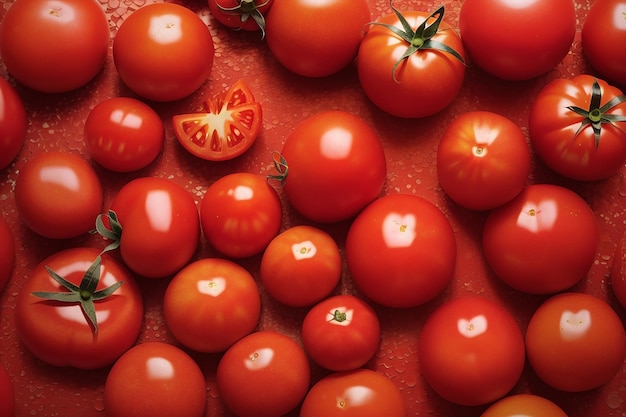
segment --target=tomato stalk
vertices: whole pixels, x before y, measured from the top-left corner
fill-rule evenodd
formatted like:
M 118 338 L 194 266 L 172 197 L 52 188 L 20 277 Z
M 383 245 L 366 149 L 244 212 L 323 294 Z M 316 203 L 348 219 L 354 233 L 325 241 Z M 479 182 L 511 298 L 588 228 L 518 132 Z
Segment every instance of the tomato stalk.
M 330 321 L 336 321 L 340 323 L 345 321 L 347 318 L 347 314 L 338 310 L 335 310 L 333 314 L 333 316 Z
M 265 0 L 262 4 L 256 4 L 256 0 L 239 0 L 237 5 L 230 7 L 224 7 L 218 3 L 217 5 L 218 9 L 227 14 L 239 15 L 241 20 L 242 26 L 247 22 L 249 18 L 253 19 L 260 29 L 262 33 L 262 40 L 265 36 L 265 27 L 266 27 L 264 15 L 259 10 L 259 8 L 263 7 L 269 3 L 269 0 Z
M 270 175 L 267 176 L 268 181 L 278 182 L 281 187 L 285 184 L 288 174 L 289 167 L 285 158 L 278 152 L 273 152 L 272 156 L 273 160 L 274 166 L 278 174 Z

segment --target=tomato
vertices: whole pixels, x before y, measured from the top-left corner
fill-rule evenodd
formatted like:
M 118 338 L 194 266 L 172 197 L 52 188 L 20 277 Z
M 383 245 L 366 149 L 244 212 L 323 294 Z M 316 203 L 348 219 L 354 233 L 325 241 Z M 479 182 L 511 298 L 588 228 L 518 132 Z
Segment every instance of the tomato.
M 333 373 L 321 379 L 309 391 L 301 407 L 300 417 L 378 417 L 382 416 L 389 417 L 407 417 L 408 413 L 402 394 L 393 382 L 385 376 L 369 369 L 357 369 L 352 371 Z
M 228 260 L 216 258 L 206 258 L 191 263 L 177 273 L 168 285 L 164 296 L 163 309 L 165 320 L 174 337 L 185 346 L 200 352 L 223 352 L 236 341 L 252 332 L 255 328 L 259 319 L 261 310 L 261 301 L 256 282 L 250 273 L 241 266 Z
M 626 308 L 626 235 L 623 234 L 616 247 L 611 265 L 610 274 L 610 284 L 614 295 L 622 306 Z
M 224 404 L 239 417 L 280 417 L 297 407 L 305 396 L 309 387 L 310 379 L 310 370 L 307 358 L 301 347 L 291 337 L 272 331 L 261 331 L 249 335 L 236 342 L 226 351 L 219 362 L 216 374 L 217 386 Z
M 495 113 L 483 111 L 471 111 L 463 114 L 448 125 L 439 143 L 437 151 L 437 173 L 439 182 L 442 188 L 453 201 L 466 208 L 476 210 L 488 210 L 507 203 L 520 193 L 527 183 L 530 170 L 530 150 L 523 132 L 515 123 L 505 117 Z
M 260 276 L 261 282 L 268 294 L 283 304 L 294 307 L 308 306 L 320 301 L 329 295 L 338 286 L 342 273 L 342 258 L 337 243 L 328 233 L 314 226 L 302 225 L 296 225 L 287 229 L 274 238 L 268 245 L 263 254 L 260 266 Z
M 382 192 L 386 175 L 386 160 L 383 148 L 377 134 L 371 126 L 358 116 L 344 111 L 325 111 L 309 117 L 297 125 L 288 136 L 282 150 L 282 159 L 288 168 L 284 175 L 284 192 L 291 206 L 305 217 L 316 222 L 329 223 L 347 220 L 353 217 Z
M 454 275 L 457 249 L 454 233 L 448 219 L 435 205 L 423 198 L 410 194 L 390 194 L 376 200 L 363 210 L 353 222 L 348 232 L 345 247 L 345 256 L 350 273 L 357 288 L 367 297 L 373 301 L 384 306 L 400 308 L 417 306 L 433 299 L 443 291 Z
M 316 363 L 327 369 L 334 371 L 345 371 L 359 368 L 365 365 L 374 355 L 378 349 L 380 341 L 380 324 L 376 312 L 364 301 L 352 295 L 338 295 L 324 300 L 315 305 L 305 316 L 302 326 L 302 340 L 305 350 Z
M 491 405 L 480 417 L 512 417 L 516 416 L 533 417 L 567 417 L 567 414 L 557 405 L 551 401 L 538 395 L 526 394 L 519 394 L 506 397 Z
M 208 0 L 209 9 L 213 17 L 222 24 L 235 30 L 254 31 L 260 31 L 265 35 L 265 16 L 272 5 L 274 0 Z
M 232 173 L 219 179 L 209 186 L 202 200 L 200 212 L 203 233 L 211 245 L 222 254 L 234 258 L 246 258 L 261 253 L 275 236 L 279 233 L 282 219 L 282 205 L 277 193 L 267 182 L 263 177 L 248 173 Z
M 108 19 L 98 2 L 81 0 L 16 0 L 6 13 L 0 27 L 0 54 L 10 74 L 23 84 L 35 90 L 48 93 L 66 92 L 84 86 L 99 73 L 106 59 L 110 39 Z
M 325 77 L 338 72 L 352 63 L 357 55 L 358 48 L 363 36 L 363 26 L 370 21 L 370 12 L 367 0 L 327 0 L 323 2 L 312 2 L 308 0 L 276 1 L 266 16 L 266 39 L 268 48 L 279 63 L 296 74 L 307 77 Z
M 22 166 L 16 180 L 14 193 L 15 203 L 21 218 L 32 231 L 45 237 L 62 239 L 76 237 L 86 233 L 93 229 L 94 222 L 103 207 L 103 190 L 100 180 L 92 166 L 77 154 L 55 151 L 35 154 Z
M 0 132 L 3 132 L 0 136 L 0 169 L 6 168 L 15 159 L 22 147 L 27 133 L 27 120 L 24 106 L 20 97 L 10 83 L 0 76 Z
M 260 103 L 256 102 L 251 92 L 242 80 L 238 80 L 227 92 L 219 94 L 205 102 L 203 112 L 177 115 L 173 117 L 174 132 L 179 142 L 188 152 L 202 159 L 214 161 L 229 160 L 242 154 L 252 146 L 262 129 L 262 108 Z
M 444 10 L 443 6 L 432 14 L 411 10 L 401 12 L 393 8 L 394 13 L 384 16 L 371 25 L 362 42 L 358 51 L 357 66 L 360 83 L 365 93 L 374 104 L 387 113 L 398 117 L 413 118 L 430 116 L 442 110 L 450 104 L 458 94 L 463 83 L 465 71 L 464 51 L 462 42 L 455 30 L 443 20 Z
M 102 254 L 99 269 L 90 269 L 101 252 L 93 248 L 72 248 L 55 253 L 44 260 L 34 268 L 20 290 L 16 305 L 15 323 L 18 336 L 25 346 L 34 356 L 47 363 L 56 366 L 69 366 L 82 369 L 95 369 L 108 366 L 133 345 L 138 336 L 144 313 L 142 297 L 134 278 L 126 268 L 108 254 Z M 64 285 L 54 273 L 70 283 Z M 87 292 L 90 298 L 84 298 Z
M 122 81 L 136 94 L 150 100 L 165 102 L 181 99 L 196 91 L 208 78 L 212 68 L 214 56 L 214 43 L 208 27 L 196 13 L 181 5 L 170 3 L 145 4 L 127 17 L 120 26 L 113 43 L 113 55 L 115 66 Z
M 14 417 L 15 403 L 15 399 L 13 385 L 11 379 L 9 375 L 2 364 L 0 362 L 0 417 Z
M 0 250 L 0 292 L 4 289 L 12 275 L 16 257 L 16 248 L 14 236 L 7 221 L 4 216 L 0 216 L 0 246 L 3 250 Z
M 526 343 L 528 358 L 531 367 L 542 380 L 551 387 L 564 391 L 577 392 L 593 389 L 609 382 L 622 367 L 626 354 L 626 337 L 621 320 L 612 308 L 604 301 L 591 295 L 579 293 L 563 293 L 551 297 L 536 310 L 529 321 L 526 336 Z
M 493 301 L 480 296 L 462 296 L 442 304 L 426 319 L 418 340 L 418 355 L 423 377 L 442 398 L 457 404 L 469 406 L 486 404 L 501 398 L 514 387 L 520 378 L 524 367 L 525 357 L 524 340 L 520 329 L 510 312 Z
M 532 146 L 538 156 L 549 168 L 566 177 L 577 180 L 594 181 L 606 178 L 616 173 L 626 162 L 626 98 L 620 90 L 599 79 L 583 74 L 569 79 L 563 78 L 555 80 L 542 89 L 533 102 L 529 118 L 529 132 Z
M 160 342 L 145 342 L 134 347 L 119 358 L 109 372 L 104 388 L 104 406 L 108 417 L 168 417 L 172 416 L 183 417 L 203 417 L 206 406 L 206 385 L 204 376 L 198 364 L 184 351 L 172 345 Z
M 156 159 L 163 147 L 164 139 L 164 127 L 161 118 L 150 106 L 136 99 L 124 97 L 114 97 L 101 102 L 92 109 L 86 120 L 84 128 L 84 136 L 86 148 L 93 159 L 102 166 L 114 172 L 127 172 L 139 170 L 147 166 Z
M 459 29 L 464 45 L 472 63 L 492 75 L 505 80 L 528 80 L 549 72 L 563 60 L 569 51 L 575 36 L 576 28 L 576 12 L 573 0 L 531 1 L 491 0 L 467 0 L 462 3 L 459 16 Z M 530 27 L 541 28 L 540 32 L 528 33 Z

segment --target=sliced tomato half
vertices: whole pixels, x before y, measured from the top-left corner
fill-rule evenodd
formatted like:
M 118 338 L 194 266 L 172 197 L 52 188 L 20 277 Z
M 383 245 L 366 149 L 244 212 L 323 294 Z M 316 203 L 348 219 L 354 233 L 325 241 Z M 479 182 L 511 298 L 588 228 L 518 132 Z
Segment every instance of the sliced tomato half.
M 238 80 L 228 91 L 207 100 L 204 104 L 204 112 L 177 115 L 173 117 L 173 124 L 175 135 L 183 147 L 192 154 L 203 159 L 213 161 L 221 161 L 234 158 L 242 154 L 252 146 L 260 132 L 262 127 L 262 108 L 260 103 L 256 102 L 250 90 L 242 80 Z

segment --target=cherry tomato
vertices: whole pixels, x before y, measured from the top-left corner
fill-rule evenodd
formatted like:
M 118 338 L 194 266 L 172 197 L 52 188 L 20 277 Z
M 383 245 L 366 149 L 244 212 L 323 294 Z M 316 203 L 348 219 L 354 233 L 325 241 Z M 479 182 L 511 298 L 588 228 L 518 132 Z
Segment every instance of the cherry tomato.
M 17 0 L 7 11 L 0 27 L 0 53 L 9 73 L 19 81 L 32 89 L 48 93 L 66 92 L 85 85 L 99 73 L 106 59 L 110 39 L 108 19 L 98 2 L 81 0 Z
M 104 388 L 104 404 L 107 416 L 112 417 L 200 417 L 205 415 L 206 401 L 206 385 L 204 376 L 198 364 L 184 351 L 170 344 L 159 342 L 145 342 L 134 347 L 119 358 L 109 372 Z
M 13 384 L 9 375 L 2 364 L 0 362 L 0 417 L 15 417 L 15 400 Z
M 551 401 L 540 396 L 529 394 L 519 394 L 506 397 L 491 405 L 480 417 L 512 417 L 516 416 L 533 417 L 567 417 L 567 415 L 561 408 Z
M 350 371 L 333 373 L 321 379 L 309 391 L 301 407 L 300 417 L 378 417 L 382 416 L 389 417 L 407 417 L 408 413 L 402 394 L 391 380 L 385 376 L 369 369 L 357 369 Z
M 4 289 L 12 275 L 16 257 L 16 249 L 14 236 L 4 216 L 0 216 L 0 248 L 2 248 L 0 251 L 0 292 Z
M 266 27 L 265 16 L 272 5 L 274 0 L 208 0 L 209 9 L 213 17 L 222 24 L 235 30 L 254 31 L 262 31 L 264 36 Z
M 20 97 L 10 83 L 0 76 L 0 169 L 6 168 L 15 159 L 22 147 L 24 142 L 27 130 L 27 120 L 24 106 Z
M 310 370 L 307 358 L 301 347 L 291 337 L 272 331 L 261 331 L 249 335 L 236 342 L 225 352 L 219 363 L 216 374 L 217 385 L 222 399 L 227 407 L 239 417 L 280 417 L 297 407 L 306 395 L 310 381 Z
M 296 225 L 287 229 L 274 238 L 268 245 L 263 254 L 260 266 L 260 274 L 261 282 L 268 294 L 283 304 L 294 307 L 308 306 L 320 301 L 327 296 L 338 286 L 342 273 L 342 258 L 336 242 L 328 233 L 316 227 L 305 225 Z
M 512 315 L 504 308 L 491 300 L 477 296 L 462 296 L 440 305 L 426 320 L 418 340 L 418 355 L 422 374 L 435 391 L 445 399 L 457 404 L 469 406 L 486 404 L 499 399 L 512 389 L 520 378 L 524 368 L 525 356 L 524 341 L 521 331 Z
M 14 194 L 16 205 L 21 218 L 32 231 L 45 237 L 62 239 L 75 237 L 86 233 L 93 229 L 94 222 L 103 207 L 103 190 L 99 178 L 92 166 L 77 154 L 55 151 L 37 153 L 22 166 L 16 180 Z
M 454 275 L 457 249 L 454 233 L 448 220 L 442 212 L 430 202 L 418 196 L 407 194 L 390 194 L 375 200 L 358 215 L 350 227 L 345 244 L 345 255 L 348 267 L 356 287 L 367 297 L 373 301 L 384 306 L 400 308 L 417 306 L 433 299 L 444 290 Z
M 439 183 L 448 196 L 458 204 L 468 209 L 483 210 L 495 208 L 511 200 L 520 193 L 527 183 L 530 170 L 530 150 L 523 132 L 514 122 L 498 114 L 484 111 L 472 111 L 463 114 L 448 125 L 439 143 L 437 153 L 437 172 Z
M 214 56 L 214 45 L 211 34 L 207 26 L 196 13 L 185 7 L 174 3 L 157 3 L 142 6 L 125 19 L 120 26 L 113 43 L 113 56 L 115 65 L 121 79 L 133 92 L 149 100 L 165 102 L 181 99 L 196 91 L 208 78 L 212 68 Z
M 613 293 L 621 305 L 626 308 L 626 235 L 623 234 L 616 247 L 613 258 L 610 271 L 610 282 Z
M 92 109 L 86 120 L 84 128 L 85 143 L 88 152 L 95 161 L 107 169 L 117 172 L 127 172 L 139 170 L 149 165 L 160 154 L 164 141 L 164 127 L 161 118 L 150 106 L 136 99 L 124 97 L 114 97 L 101 102 Z
M 530 319 L 526 334 L 526 345 L 529 362 L 532 368 L 545 383 L 552 387 L 563 391 L 578 392 L 593 389 L 609 382 L 622 367 L 626 354 L 626 337 L 621 320 L 612 308 L 604 301 L 591 295 L 579 293 L 563 293 L 551 297 L 538 308 Z

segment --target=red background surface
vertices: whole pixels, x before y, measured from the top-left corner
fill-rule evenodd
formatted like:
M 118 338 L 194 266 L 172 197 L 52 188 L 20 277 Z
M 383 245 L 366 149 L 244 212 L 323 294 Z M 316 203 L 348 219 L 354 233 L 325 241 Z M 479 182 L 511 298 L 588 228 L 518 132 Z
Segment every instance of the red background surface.
M 459 250 L 454 280 L 440 297 L 422 307 L 404 310 L 376 308 L 382 323 L 382 340 L 378 353 L 367 366 L 388 376 L 402 390 L 410 415 L 479 416 L 485 407 L 466 408 L 449 404 L 430 389 L 420 374 L 416 348 L 417 336 L 427 314 L 447 299 L 466 294 L 479 294 L 498 301 L 512 312 L 524 331 L 531 314 L 546 297 L 520 294 L 503 285 L 489 272 L 481 255 L 479 239 L 485 213 L 467 211 L 450 202 L 437 184 L 435 161 L 437 143 L 444 129 L 455 116 L 471 110 L 495 111 L 509 118 L 527 132 L 527 118 L 533 97 L 552 79 L 590 71 L 581 54 L 580 31 L 591 0 L 576 0 L 578 20 L 576 37 L 569 55 L 549 74 L 527 82 L 502 82 L 470 66 L 460 95 L 446 110 L 432 117 L 418 120 L 401 120 L 382 113 L 369 102 L 360 88 L 354 66 L 324 79 L 306 79 L 290 73 L 277 63 L 257 33 L 232 32 L 219 25 L 209 14 L 205 0 L 187 0 L 184 4 L 198 13 L 211 29 L 217 50 L 211 77 L 197 92 L 184 100 L 163 104 L 150 103 L 166 122 L 166 144 L 161 156 L 146 169 L 132 174 L 113 174 L 95 165 L 105 188 L 105 208 L 122 185 L 138 176 L 154 176 L 172 179 L 191 191 L 199 203 L 208 185 L 224 174 L 241 171 L 265 175 L 272 169 L 271 151 L 280 150 L 287 134 L 300 120 L 325 109 L 341 109 L 360 115 L 375 127 L 384 145 L 389 166 L 385 192 L 413 193 L 431 200 L 448 216 L 456 235 Z M 76 246 L 102 246 L 91 236 L 59 242 L 35 235 L 20 222 L 11 191 L 21 166 L 34 154 L 50 150 L 61 150 L 79 154 L 88 159 L 83 142 L 83 126 L 90 109 L 105 98 L 134 95 L 119 81 L 110 52 L 104 68 L 93 82 L 74 92 L 57 95 L 40 94 L 17 85 L 30 119 L 26 143 L 14 163 L 0 172 L 0 208 L 17 238 L 17 256 L 14 274 L 0 298 L 0 359 L 12 378 L 16 393 L 16 416 L 103 416 L 103 388 L 108 369 L 89 371 L 54 368 L 38 361 L 21 345 L 14 332 L 14 307 L 17 294 L 32 268 L 45 257 L 61 249 Z M 186 153 L 174 138 L 170 122 L 172 115 L 194 108 L 205 99 L 227 88 L 240 77 L 247 83 L 264 109 L 264 132 L 250 152 L 233 161 L 217 164 L 198 160 Z M 557 177 L 535 161 L 529 182 L 564 184 L 581 194 L 595 211 L 602 235 L 597 258 L 587 277 L 574 288 L 606 299 L 624 320 L 625 311 L 611 294 L 608 276 L 614 250 L 626 224 L 626 187 L 622 173 L 600 183 L 579 184 Z M 581 394 L 560 393 L 545 386 L 528 368 L 513 392 L 531 392 L 549 397 L 571 416 L 626 416 L 626 365 L 609 385 Z M 168 279 L 139 281 L 145 296 L 145 319 L 138 343 L 146 341 L 175 342 L 165 324 L 160 303 Z M 274 329 L 299 339 L 299 328 L 306 310 L 283 307 L 262 293 L 263 313 L 258 329 Z M 213 374 L 220 356 L 191 353 L 201 366 L 207 377 L 207 416 L 231 416 L 220 401 Z M 150 0 L 99 0 L 109 19 L 112 38 L 125 16 Z M 442 3 L 446 6 L 446 20 L 456 27 L 461 1 L 416 0 L 410 6 L 429 12 Z M 388 0 L 370 0 L 373 19 L 390 12 Z M 284 228 L 307 222 L 285 205 Z M 348 222 L 326 227 L 342 247 Z M 346 269 L 336 293 L 355 293 Z M 258 278 L 259 256 L 240 262 Z M 204 240 L 195 257 L 217 256 Z M 326 372 L 313 366 L 314 381 Z M 0 18 L 12 2 L 1 3 Z M 2 65 L 0 74 L 15 84 Z M 410 2 L 396 1 L 401 10 Z

